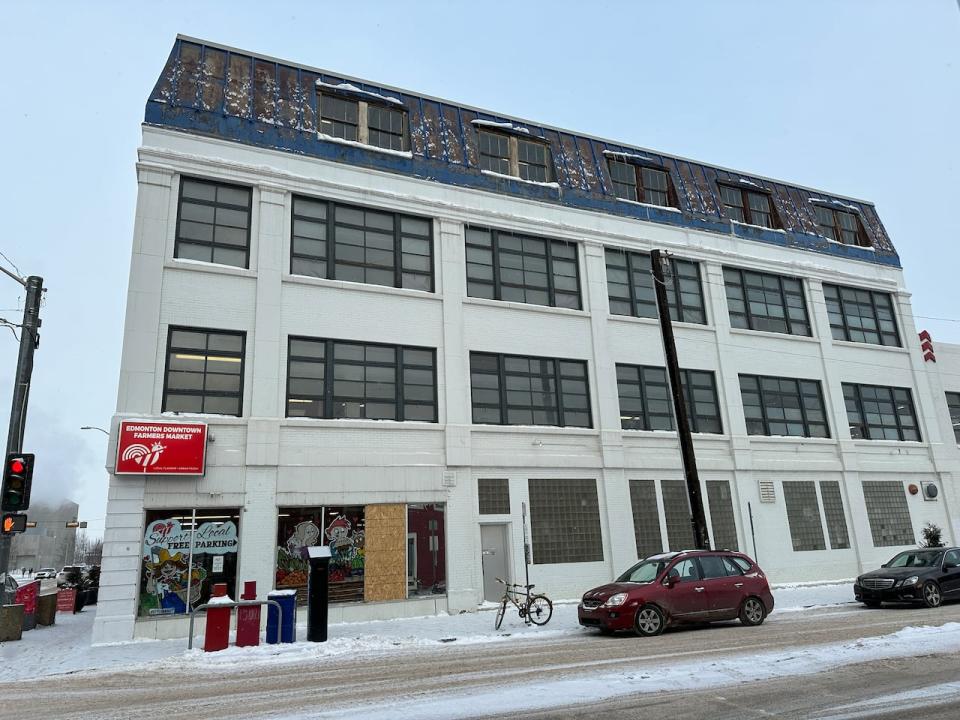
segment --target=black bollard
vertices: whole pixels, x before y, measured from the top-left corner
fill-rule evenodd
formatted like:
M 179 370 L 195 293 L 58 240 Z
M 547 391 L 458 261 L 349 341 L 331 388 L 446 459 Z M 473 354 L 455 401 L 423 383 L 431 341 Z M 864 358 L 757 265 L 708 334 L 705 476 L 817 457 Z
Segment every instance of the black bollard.
M 309 560 L 308 595 L 307 636 L 307 640 L 313 642 L 326 642 L 328 626 L 328 582 L 331 553 L 328 546 L 314 546 L 308 548 Z

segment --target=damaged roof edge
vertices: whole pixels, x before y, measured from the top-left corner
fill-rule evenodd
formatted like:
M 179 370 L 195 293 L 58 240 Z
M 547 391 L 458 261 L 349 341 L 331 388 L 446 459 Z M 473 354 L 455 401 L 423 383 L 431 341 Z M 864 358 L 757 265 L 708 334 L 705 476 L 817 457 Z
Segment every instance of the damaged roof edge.
M 322 74 L 334 76 L 366 85 L 375 85 L 380 88 L 396 92 L 402 95 L 413 96 L 457 107 L 486 115 L 495 115 L 518 123 L 542 128 L 603 143 L 627 147 L 638 152 L 652 153 L 673 160 L 709 166 L 714 169 L 735 174 L 745 175 L 772 183 L 787 184 L 793 187 L 804 190 L 875 207 L 875 203 L 864 199 L 795 183 L 741 169 L 732 168 L 650 148 L 634 145 L 577 130 L 571 130 L 479 107 L 453 100 L 394 86 L 336 71 L 227 45 L 188 35 L 178 33 L 176 39 L 247 56 L 257 59 L 281 64 Z

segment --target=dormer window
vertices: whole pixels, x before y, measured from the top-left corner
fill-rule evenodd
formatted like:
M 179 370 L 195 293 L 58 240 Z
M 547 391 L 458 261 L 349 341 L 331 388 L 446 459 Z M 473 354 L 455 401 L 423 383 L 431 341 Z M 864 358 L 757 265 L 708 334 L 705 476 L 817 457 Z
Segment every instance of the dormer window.
M 380 148 L 398 151 L 408 151 L 408 137 L 406 115 L 403 110 L 362 100 L 322 93 L 320 97 L 320 134 L 354 142 L 358 142 Z
M 860 220 L 859 216 L 855 213 L 815 204 L 816 217 L 821 233 L 830 240 L 844 244 L 865 247 L 871 247 L 871 243 Z
M 608 164 L 615 195 L 619 198 L 636 202 L 668 207 L 676 207 L 674 200 L 668 172 L 662 168 L 638 165 L 610 158 Z
M 751 190 L 745 187 L 720 184 L 719 189 L 726 217 L 737 222 L 769 228 L 779 228 L 780 224 L 768 194 L 764 192 Z
M 549 182 L 553 180 L 552 161 L 549 147 L 543 143 L 517 136 L 483 130 L 478 130 L 479 164 L 481 169 L 499 174 L 515 176 L 525 180 L 537 182 Z

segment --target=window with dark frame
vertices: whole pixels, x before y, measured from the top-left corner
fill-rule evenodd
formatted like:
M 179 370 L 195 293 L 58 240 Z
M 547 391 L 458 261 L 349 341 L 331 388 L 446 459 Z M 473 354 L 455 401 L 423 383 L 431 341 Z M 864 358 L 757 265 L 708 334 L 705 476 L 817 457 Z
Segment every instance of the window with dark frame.
M 680 551 L 696 547 L 691 520 L 691 512 L 686 484 L 685 480 L 661 480 L 661 489 L 664 511 L 668 547 L 669 551 Z
M 343 340 L 317 339 L 291 336 L 288 340 L 287 399 L 287 417 L 342 419 L 371 419 L 405 421 L 437 422 L 436 368 L 435 349 L 426 348 L 361 343 Z
M 291 232 L 291 274 L 427 291 L 433 291 L 433 254 L 432 221 L 426 218 L 342 204 L 319 199 L 295 196 L 293 200 Z
M 491 229 L 468 226 L 465 231 L 466 239 L 467 296 L 573 309 L 581 309 L 577 243 L 524 235 Z
M 545 183 L 554 181 L 551 150 L 548 145 L 544 142 L 509 134 L 494 132 L 478 128 L 478 160 L 480 169 L 499 174 L 517 177 L 523 180 Z
M 872 247 L 872 244 L 857 213 L 845 211 L 817 204 L 814 205 L 817 222 L 821 233 L 830 240 L 844 244 L 865 247 Z
M 378 104 L 365 99 L 359 99 L 322 92 L 319 97 L 320 111 L 320 134 L 353 142 L 357 142 L 379 148 L 397 151 L 409 151 L 409 136 L 407 114 L 402 108 Z
M 470 352 L 472 420 L 477 424 L 522 425 L 535 425 L 588 428 L 592 426 L 586 361 Z
M 736 328 L 810 336 L 811 330 L 802 283 L 800 279 L 724 266 L 723 272 L 729 315 L 732 327 Z
M 749 375 L 740 374 L 741 393 L 748 435 L 815 437 L 829 438 L 829 431 L 820 381 L 815 380 Z
M 478 495 L 479 515 L 510 515 L 509 479 L 504 478 L 478 478 Z
M 837 340 L 901 347 L 892 299 L 889 293 L 823 283 L 823 290 L 833 338 Z
M 863 481 L 862 485 L 865 504 L 874 547 L 914 545 L 916 541 L 914 535 L 911 517 L 903 484 L 899 481 Z
M 945 392 L 951 423 L 955 437 L 956 442 L 960 445 L 960 392 Z
M 183 177 L 180 183 L 177 229 L 174 254 L 175 258 L 201 261 L 244 268 L 249 268 L 250 228 L 252 193 L 250 188 L 202 179 Z
M 242 416 L 245 333 L 180 327 L 170 327 L 168 334 L 166 371 L 161 412 L 203 413 Z
M 674 411 L 665 368 L 660 367 L 617 364 L 616 369 L 621 420 L 621 427 L 625 430 L 674 430 Z M 712 371 L 681 369 L 681 383 L 691 431 L 698 433 L 722 433 L 722 425 L 714 375 Z
M 643 558 L 662 552 L 663 548 L 660 526 L 656 487 L 654 479 L 629 479 L 629 487 L 637 556 Z
M 839 481 L 819 481 L 824 513 L 827 524 L 830 543 L 832 549 L 850 549 L 849 538 Z
M 733 500 L 729 482 L 725 480 L 707 480 L 706 485 L 714 548 L 736 551 L 739 549 L 736 524 L 733 507 Z
M 732 220 L 742 223 L 776 229 L 782 227 L 768 193 L 749 189 L 745 187 L 735 186 L 719 183 L 718 185 L 725 215 Z
M 650 255 L 611 248 L 606 248 L 605 257 L 610 314 L 658 318 L 657 306 L 653 282 Z M 668 300 L 671 317 L 673 321 L 707 324 L 699 267 L 698 263 L 671 257 L 669 261 L 671 272 L 666 280 Z
M 676 207 L 677 204 L 670 180 L 669 173 L 665 169 L 636 164 L 610 158 L 608 164 L 615 195 L 619 198 L 636 202 L 667 207 Z
M 855 439 L 913 441 L 920 441 L 921 437 L 912 398 L 912 393 L 909 388 L 843 383 L 842 385 L 851 437 Z
M 533 563 L 540 564 L 591 562 L 603 560 L 603 547 L 596 479 L 537 479 L 531 478 L 528 482 Z

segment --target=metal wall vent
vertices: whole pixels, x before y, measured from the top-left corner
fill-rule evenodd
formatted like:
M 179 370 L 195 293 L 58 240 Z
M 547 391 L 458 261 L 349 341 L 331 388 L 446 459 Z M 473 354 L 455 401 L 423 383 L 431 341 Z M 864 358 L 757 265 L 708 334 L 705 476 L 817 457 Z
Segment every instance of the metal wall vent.
M 773 503 L 776 501 L 776 497 L 774 481 L 770 480 L 759 480 L 759 491 L 760 501 L 764 503 Z

